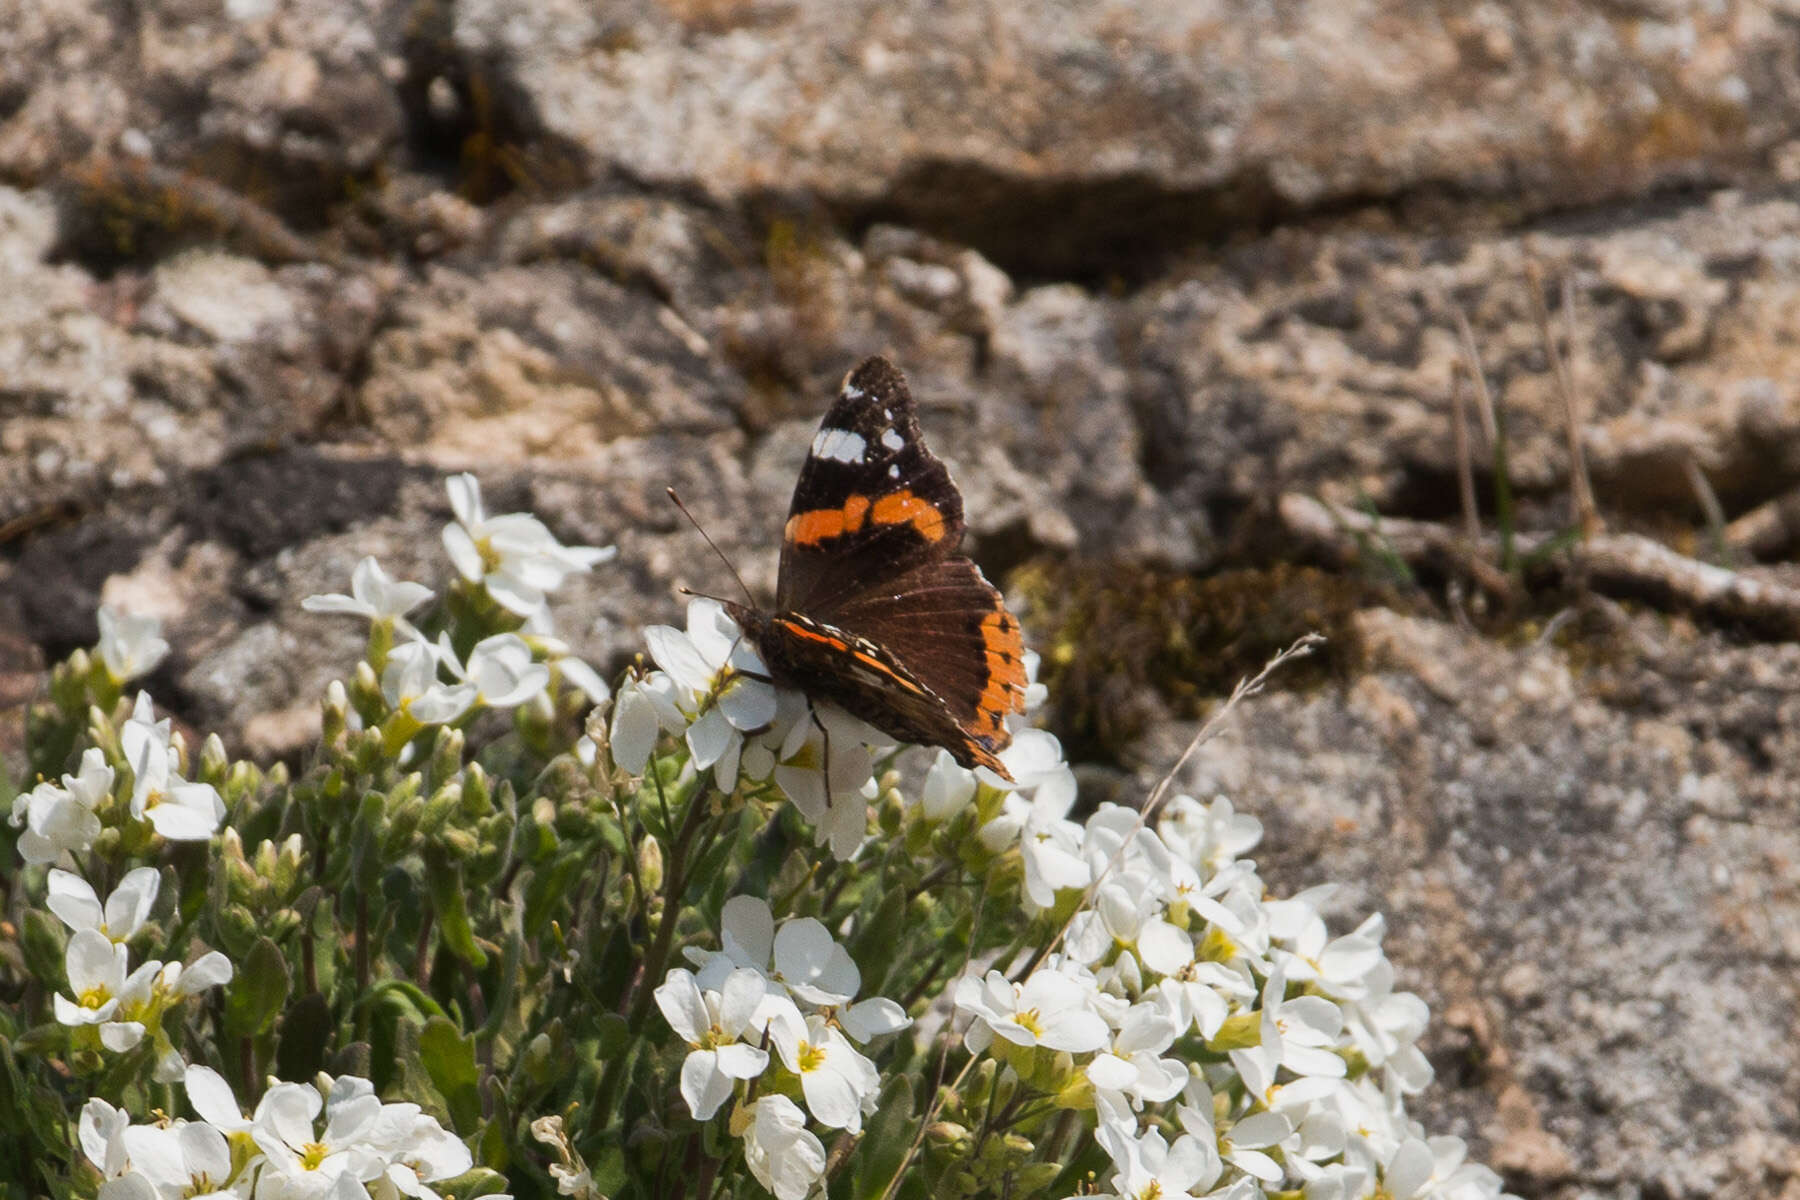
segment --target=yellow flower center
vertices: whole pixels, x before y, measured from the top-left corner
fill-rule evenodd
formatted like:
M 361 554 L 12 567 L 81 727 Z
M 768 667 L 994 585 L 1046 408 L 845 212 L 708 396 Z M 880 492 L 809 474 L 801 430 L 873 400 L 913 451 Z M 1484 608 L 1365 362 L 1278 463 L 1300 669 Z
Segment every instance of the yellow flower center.
M 1015 1022 L 1035 1036 L 1041 1036 L 1043 1030 L 1040 1013 L 1036 1008 L 1019 1012 L 1015 1017 Z
M 189 1184 L 182 1194 L 184 1198 L 189 1198 L 213 1193 L 219 1190 L 219 1186 L 210 1177 L 207 1173 L 203 1172 L 191 1176 Z
M 817 1070 L 825 1064 L 826 1054 L 822 1048 L 807 1042 L 801 1042 L 799 1052 L 799 1068 L 802 1073 Z
M 77 1000 L 81 1007 L 92 1010 L 96 1010 L 103 1006 L 110 998 L 107 989 L 103 986 L 96 986 L 80 993 Z
M 329 1153 L 328 1147 L 324 1143 L 314 1142 L 305 1144 L 300 1150 L 300 1159 L 303 1169 L 310 1171 L 318 1169 Z

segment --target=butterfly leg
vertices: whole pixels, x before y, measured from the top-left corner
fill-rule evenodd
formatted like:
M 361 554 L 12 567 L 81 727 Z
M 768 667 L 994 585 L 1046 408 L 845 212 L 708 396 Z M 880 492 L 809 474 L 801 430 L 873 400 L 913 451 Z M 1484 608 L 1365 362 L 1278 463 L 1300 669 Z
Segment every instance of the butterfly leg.
M 831 747 L 829 730 L 821 721 L 816 711 L 809 708 L 809 715 L 812 722 L 821 734 L 822 743 L 823 778 L 827 810 L 831 807 L 833 798 L 831 791 Z

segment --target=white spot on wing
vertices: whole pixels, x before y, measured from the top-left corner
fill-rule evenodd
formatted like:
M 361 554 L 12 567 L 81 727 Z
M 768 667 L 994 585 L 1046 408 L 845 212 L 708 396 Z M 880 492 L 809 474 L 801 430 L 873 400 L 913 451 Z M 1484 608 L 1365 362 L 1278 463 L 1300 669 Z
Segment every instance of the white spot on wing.
M 811 446 L 811 453 L 816 457 L 847 463 L 857 463 L 862 462 L 866 445 L 864 438 L 853 431 L 830 428 L 822 428 L 815 437 Z
M 893 451 L 898 451 L 904 448 L 906 440 L 895 430 L 890 428 L 883 431 L 880 439 L 883 446 Z
M 865 394 L 861 388 L 846 384 L 842 391 L 843 397 L 853 401 L 861 399 Z
M 899 478 L 901 473 L 899 465 L 897 463 L 890 466 L 888 470 L 888 474 L 890 478 Z

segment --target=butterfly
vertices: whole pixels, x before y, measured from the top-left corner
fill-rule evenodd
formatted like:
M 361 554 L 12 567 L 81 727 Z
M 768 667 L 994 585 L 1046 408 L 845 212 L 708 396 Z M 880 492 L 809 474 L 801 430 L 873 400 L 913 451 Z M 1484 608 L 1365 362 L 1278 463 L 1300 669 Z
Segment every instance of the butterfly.
M 1020 624 L 973 561 L 959 554 L 965 527 L 962 498 L 943 463 L 925 447 L 905 377 L 885 358 L 871 357 L 850 371 L 811 444 L 784 526 L 774 609 L 727 602 L 725 608 L 760 654 L 774 681 L 835 705 L 902 742 L 943 747 L 964 767 L 983 766 L 1011 780 L 998 755 L 1012 740 L 1006 718 L 1024 709 L 1027 680 Z

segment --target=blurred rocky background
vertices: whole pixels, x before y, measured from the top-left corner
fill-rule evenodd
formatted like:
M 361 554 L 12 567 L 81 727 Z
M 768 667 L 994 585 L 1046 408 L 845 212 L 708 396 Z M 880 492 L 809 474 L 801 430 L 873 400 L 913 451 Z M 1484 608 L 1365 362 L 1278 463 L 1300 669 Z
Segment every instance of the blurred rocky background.
M 967 493 L 973 552 L 1020 605 L 1054 691 L 1048 721 L 1082 763 L 1089 800 L 1141 795 L 1232 683 L 1308 628 L 1332 640 L 1248 705 L 1190 771 L 1192 790 L 1223 788 L 1267 825 L 1261 860 L 1285 889 L 1344 879 L 1332 912 L 1385 911 L 1403 983 L 1432 1002 L 1438 1084 L 1417 1107 L 1432 1132 L 1458 1132 L 1526 1198 L 1800 1196 L 1800 569 L 1800 9 L 1790 0 L 1294 0 L 839 0 L 0 0 L 0 694 L 3 755 L 47 663 L 95 639 L 99 603 L 163 617 L 176 651 L 147 683 L 181 719 L 263 757 L 304 755 L 320 689 L 360 648 L 355 623 L 301 614 L 300 597 L 341 589 L 365 552 L 401 575 L 441 584 L 445 473 L 475 470 L 495 511 L 533 508 L 567 541 L 620 544 L 620 558 L 571 590 L 560 627 L 599 665 L 623 664 L 643 623 L 679 613 L 678 584 L 719 591 L 729 583 L 662 495 L 673 484 L 765 595 L 793 474 L 836 380 L 863 354 L 889 352 L 910 375 L 928 435 Z

